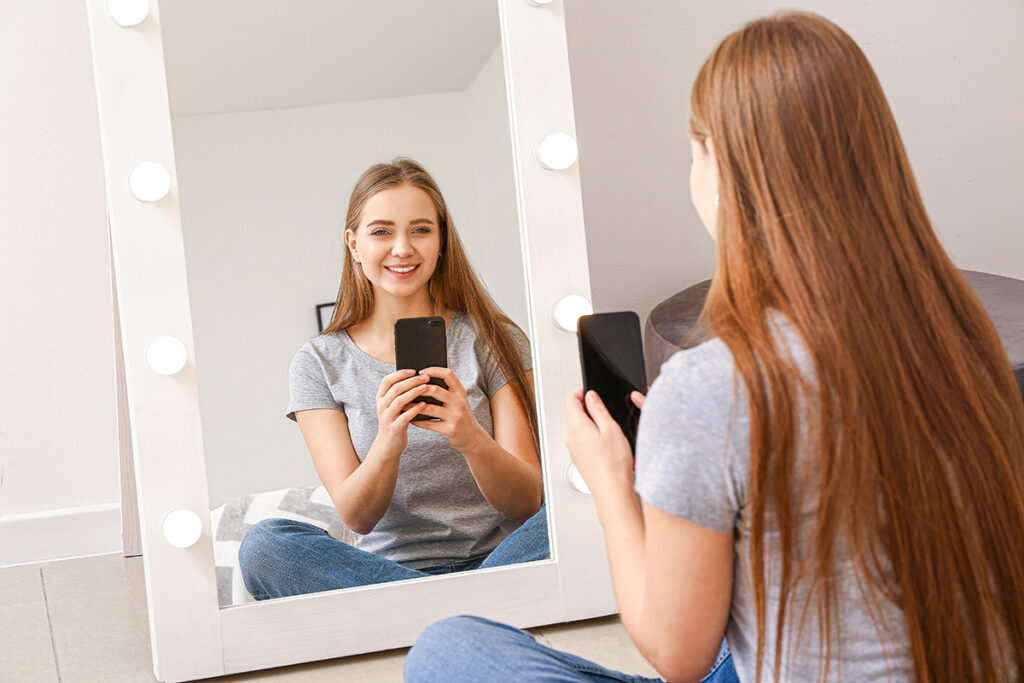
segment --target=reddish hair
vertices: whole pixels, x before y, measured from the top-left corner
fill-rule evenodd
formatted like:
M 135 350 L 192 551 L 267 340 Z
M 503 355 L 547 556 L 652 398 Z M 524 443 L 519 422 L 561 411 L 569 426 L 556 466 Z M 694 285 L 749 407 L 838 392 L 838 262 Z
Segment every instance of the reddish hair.
M 761 680 L 766 626 L 766 530 L 780 533 L 781 581 L 773 675 L 779 677 L 785 621 L 816 608 L 824 658 L 823 679 L 839 627 L 833 560 L 839 547 L 850 554 L 879 629 L 880 601 L 892 601 L 905 615 L 910 652 L 918 681 L 1000 680 L 1024 670 L 1024 406 L 1003 347 L 986 313 L 935 237 L 881 85 L 865 56 L 852 39 L 833 23 L 813 14 L 787 13 L 756 21 L 724 39 L 701 69 L 691 96 L 691 132 L 696 141 L 714 140 L 720 177 L 717 269 L 702 316 L 730 349 L 747 388 L 751 417 L 751 468 L 747 505 L 748 558 L 759 631 L 757 680 Z M 780 310 L 796 328 L 814 364 L 814 384 L 802 377 L 768 327 L 767 310 Z M 796 479 L 796 445 L 801 417 L 809 421 L 812 480 Z M 818 513 L 807 549 L 798 547 L 795 510 L 812 495 Z M 801 414 L 800 393 L 813 397 L 811 414 Z M 797 586 L 808 600 L 797 605 Z

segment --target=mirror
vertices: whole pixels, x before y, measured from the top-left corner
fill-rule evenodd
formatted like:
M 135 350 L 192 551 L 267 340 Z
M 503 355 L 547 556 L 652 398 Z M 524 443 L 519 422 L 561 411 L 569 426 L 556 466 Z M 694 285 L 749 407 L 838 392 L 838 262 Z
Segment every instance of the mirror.
M 261 520 L 285 518 L 325 529 L 350 545 L 357 540 L 337 514 L 295 422 L 288 420 L 289 366 L 297 352 L 330 318 L 342 274 L 346 204 L 355 181 L 370 166 L 399 157 L 413 158 L 436 179 L 470 262 L 499 308 L 525 332 L 529 330 L 497 5 L 473 0 L 439 2 L 340 3 L 336 2 L 262 3 L 243 12 L 232 2 L 162 4 L 161 23 L 189 294 L 220 605 L 252 601 L 238 566 L 239 545 L 248 529 Z M 438 501 L 459 497 L 466 505 L 443 516 L 435 509 L 409 513 L 401 498 L 414 488 L 420 493 L 435 474 L 411 470 L 409 446 L 387 515 L 357 546 L 415 567 L 474 563 L 515 527 L 472 493 L 437 489 Z M 314 343 L 338 353 L 335 364 L 350 363 L 356 356 L 346 332 L 335 332 Z M 353 435 L 377 428 L 372 405 L 345 409 Z M 344 381 L 378 384 L 384 371 L 373 364 Z M 454 535 L 492 536 L 459 545 L 429 539 Z M 422 431 L 413 424 L 409 441 L 422 444 Z M 367 456 L 365 439 L 355 439 L 360 460 Z M 449 339 L 459 340 L 458 321 L 451 322 Z M 476 524 L 457 521 L 480 509 Z M 427 522 L 439 525 L 432 535 L 421 530 Z M 453 367 L 466 366 L 466 359 L 448 358 Z
M 163 20 L 167 14 L 168 51 L 200 52 L 201 42 L 174 47 L 175 12 L 221 12 L 229 21 L 204 20 L 197 31 L 232 51 L 266 11 L 276 12 L 278 23 L 263 41 L 270 60 L 257 55 L 229 59 L 233 72 L 209 72 L 214 92 L 222 82 L 287 69 L 285 57 L 272 55 L 279 36 L 316 34 L 296 7 L 321 8 L 324 18 L 344 7 L 365 6 L 337 39 L 342 44 L 366 33 L 380 7 L 394 12 L 390 26 L 431 22 L 462 5 L 469 12 L 488 3 L 400 0 L 368 4 L 322 0 L 280 1 L 88 0 L 107 190 L 109 220 L 126 396 L 120 405 L 122 438 L 131 440 L 155 675 L 161 681 L 181 681 L 408 646 L 428 624 L 454 614 L 473 614 L 526 628 L 614 613 L 615 605 L 601 534 L 590 498 L 570 487 L 562 398 L 580 385 L 576 338 L 555 324 L 550 312 L 564 297 L 590 295 L 578 168 L 574 163 L 538 163 L 543 140 L 575 138 L 562 2 L 498 1 L 515 193 L 524 280 L 507 291 L 525 291 L 524 321 L 531 348 L 550 543 L 550 559 L 247 603 L 220 610 L 214 558 L 215 531 L 208 516 L 217 475 L 208 478 L 203 433 L 210 431 L 198 377 L 219 363 L 213 348 L 204 356 L 203 337 L 217 326 L 259 328 L 255 334 L 280 344 L 285 363 L 303 339 L 316 333 L 313 305 L 322 303 L 339 255 L 337 224 L 357 167 L 337 171 L 337 148 L 298 145 L 303 130 L 286 130 L 257 144 L 276 164 L 295 171 L 297 150 L 333 173 L 299 183 L 291 178 L 274 182 L 270 167 L 255 160 L 230 192 L 206 198 L 211 211 L 204 214 L 199 167 L 192 160 L 208 152 L 179 146 L 182 166 L 176 169 L 173 133 L 201 125 L 200 118 L 234 114 L 173 115 L 167 86 L 174 81 L 173 60 L 164 65 Z M 221 224 L 262 220 L 236 194 L 294 195 L 291 205 L 269 208 L 273 236 L 292 236 L 286 247 L 309 259 L 311 276 L 283 292 L 261 293 L 273 315 L 246 307 L 262 302 L 227 283 L 206 285 L 228 290 L 216 311 L 201 311 L 199 265 L 190 254 L 209 238 L 213 256 L 270 248 L 247 234 L 231 236 Z M 454 202 L 458 227 L 469 226 L 475 200 L 497 216 L 498 194 L 474 196 L 446 160 L 421 159 Z M 250 122 L 288 116 L 304 109 L 325 112 L 355 104 L 330 101 L 272 110 L 255 100 L 245 105 Z M 128 179 L 142 163 L 170 185 L 169 191 L 131 193 Z M 281 396 L 271 418 L 282 425 L 287 379 L 279 375 L 263 396 Z M 403 149 L 367 151 L 362 165 L 396 153 L 419 154 L 398 137 Z M 259 156 L 242 145 L 237 129 L 223 132 L 238 156 Z M 486 280 L 486 253 L 477 249 L 471 257 Z M 194 232 L 190 220 L 204 215 L 216 225 Z M 296 463 L 308 456 L 292 431 Z M 483 40 L 479 60 L 491 58 L 494 43 Z M 417 62 L 414 49 L 397 52 L 406 65 Z M 463 19 L 441 23 L 461 33 Z M 497 299 L 502 282 L 485 281 Z M 247 92 L 273 91 L 266 83 Z M 378 92 L 363 98 L 386 99 L 388 93 Z M 381 65 L 397 53 L 376 56 Z M 160 348 L 174 352 L 156 359 Z M 188 528 L 172 528 L 181 519 Z

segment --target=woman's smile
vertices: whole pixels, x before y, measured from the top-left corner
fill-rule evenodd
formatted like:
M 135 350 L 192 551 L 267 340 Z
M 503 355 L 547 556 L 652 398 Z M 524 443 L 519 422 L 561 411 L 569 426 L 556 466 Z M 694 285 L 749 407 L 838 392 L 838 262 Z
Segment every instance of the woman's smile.
M 383 267 L 394 276 L 400 278 L 407 278 L 412 276 L 414 271 L 419 268 L 419 264 L 414 264 L 410 265 L 386 265 Z

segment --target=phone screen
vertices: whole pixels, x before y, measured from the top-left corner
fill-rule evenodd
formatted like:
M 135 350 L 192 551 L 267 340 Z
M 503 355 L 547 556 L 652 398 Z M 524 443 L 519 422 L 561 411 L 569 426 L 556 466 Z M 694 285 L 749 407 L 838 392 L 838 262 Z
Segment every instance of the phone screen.
M 641 333 L 637 314 L 633 312 L 613 312 L 580 317 L 578 325 L 578 337 L 585 392 L 591 390 L 596 391 L 613 417 L 622 429 L 634 451 L 640 411 L 634 405 L 629 395 L 633 391 L 645 392 L 646 382 Z

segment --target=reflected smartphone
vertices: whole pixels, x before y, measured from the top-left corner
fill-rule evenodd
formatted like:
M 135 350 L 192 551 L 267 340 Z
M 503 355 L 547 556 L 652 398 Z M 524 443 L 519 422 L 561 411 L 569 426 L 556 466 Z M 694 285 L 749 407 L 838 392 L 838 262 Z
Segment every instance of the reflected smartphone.
M 417 371 L 430 367 L 447 367 L 445 320 L 439 316 L 397 319 L 395 323 L 395 346 L 397 370 L 410 369 Z M 415 398 L 411 403 L 424 402 L 435 405 L 442 405 L 440 401 L 428 396 Z M 429 383 L 448 389 L 441 378 L 431 378 Z M 426 415 L 416 415 L 412 421 L 440 420 Z
M 632 391 L 646 392 L 646 377 L 639 319 L 636 312 L 603 313 L 579 317 L 578 336 L 584 391 L 595 390 L 628 439 L 631 448 L 635 454 L 636 436 L 640 412 L 629 397 Z

